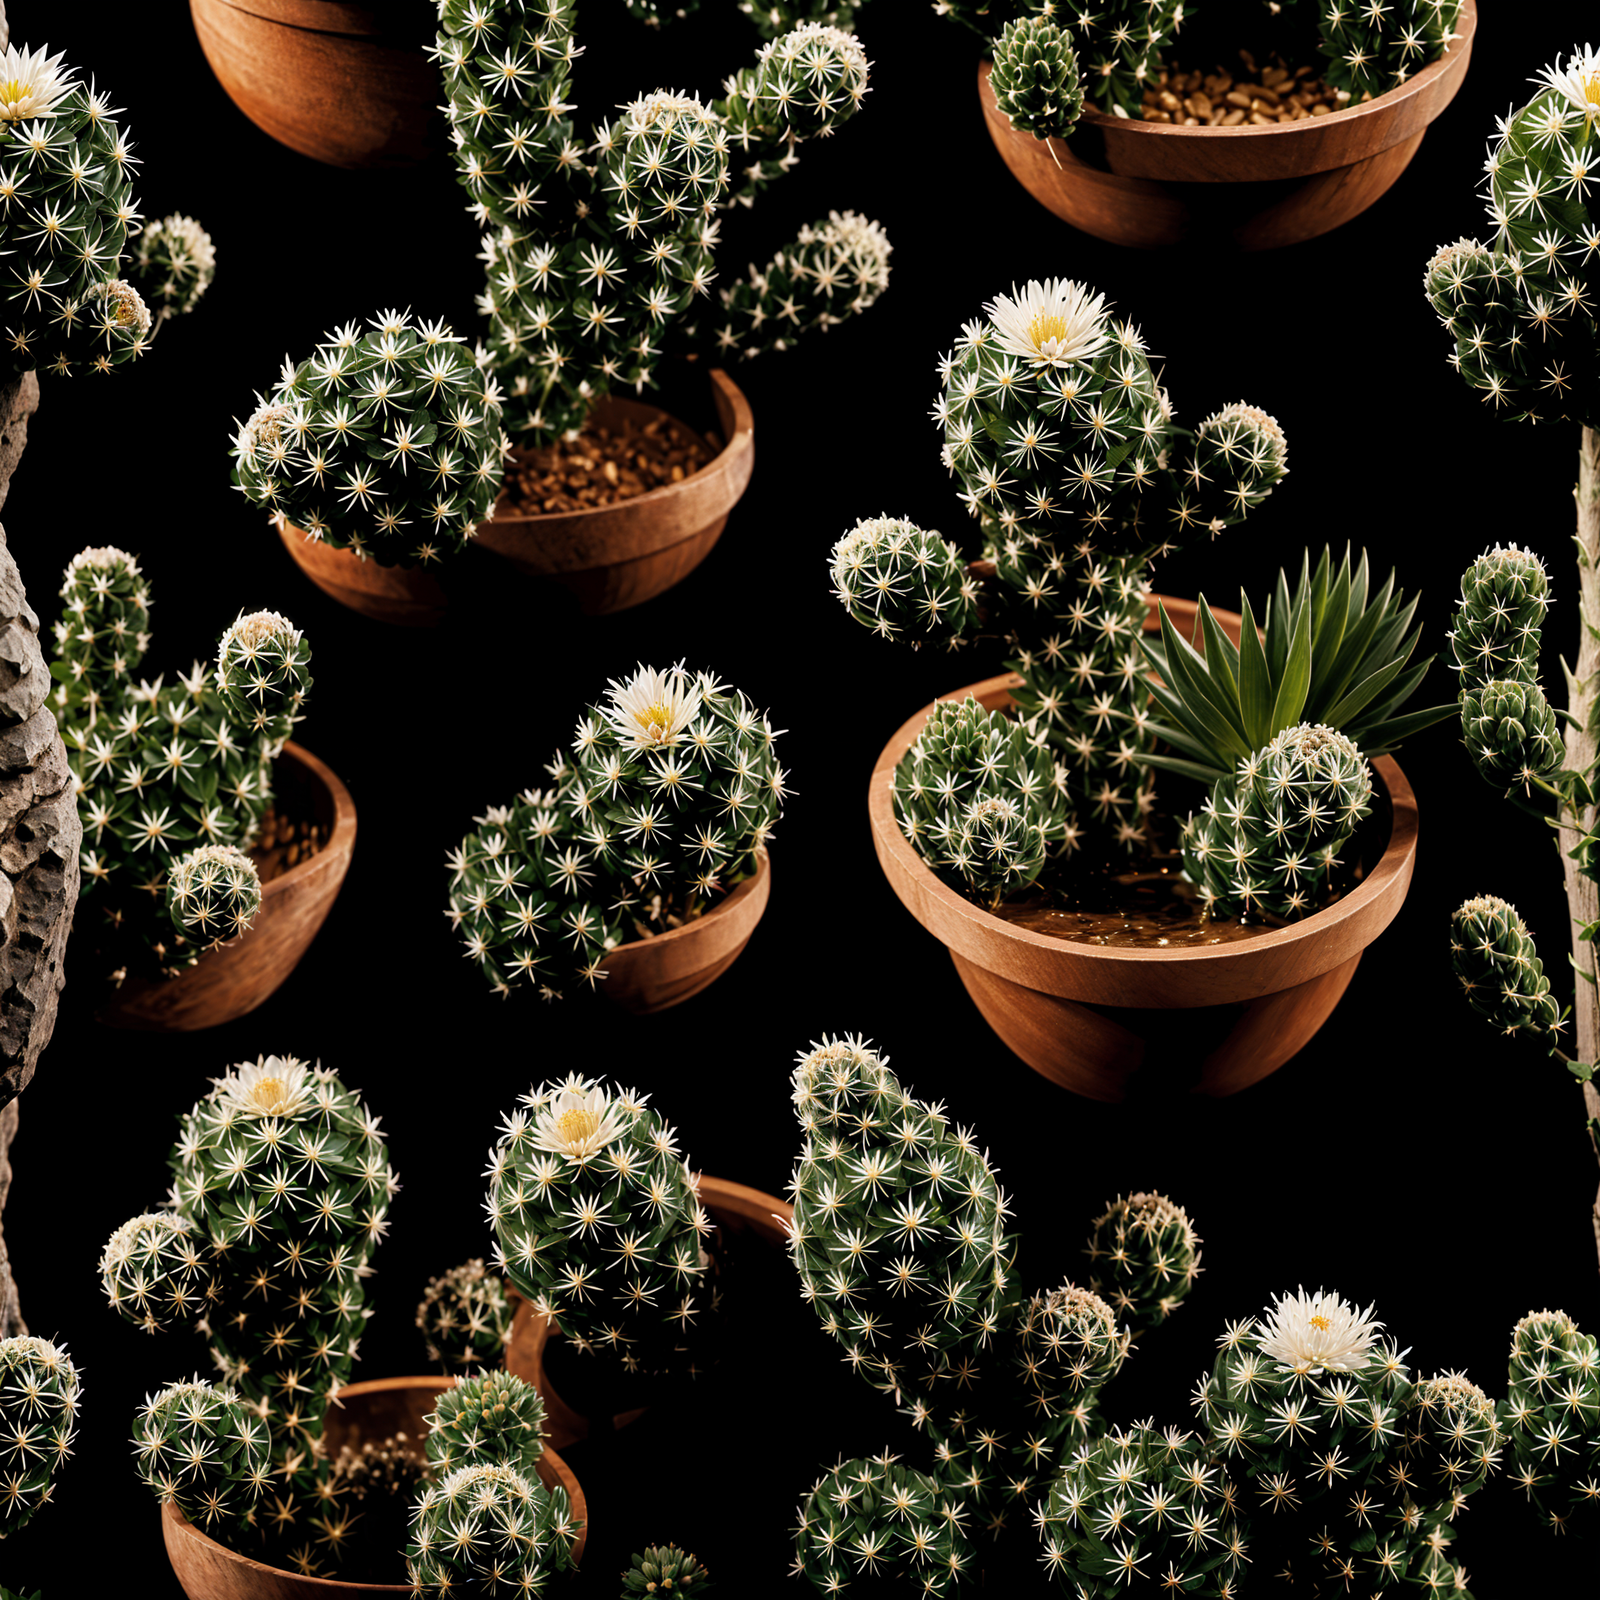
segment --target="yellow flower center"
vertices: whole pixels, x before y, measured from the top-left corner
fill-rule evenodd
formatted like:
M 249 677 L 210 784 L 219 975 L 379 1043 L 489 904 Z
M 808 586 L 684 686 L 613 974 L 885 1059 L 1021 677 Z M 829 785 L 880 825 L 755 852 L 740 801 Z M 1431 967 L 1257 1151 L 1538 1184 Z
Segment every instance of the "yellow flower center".
M 634 712 L 635 719 L 646 733 L 658 740 L 665 738 L 671 722 L 671 714 L 668 708 L 660 702 L 655 702 Z
M 1312 1316 L 1309 1320 L 1311 1327 L 1323 1332 L 1327 1331 L 1331 1325 L 1329 1319 L 1319 1314 Z
M 261 1112 L 271 1115 L 281 1114 L 288 1109 L 289 1097 L 284 1082 L 274 1076 L 258 1080 L 252 1087 L 249 1095 L 253 1104 Z
M 0 88 L 0 102 L 8 105 L 13 104 L 31 95 L 33 91 L 32 84 L 24 80 L 12 79 L 6 81 Z
M 1070 331 L 1065 318 L 1056 312 L 1041 312 L 1034 315 L 1029 324 L 1028 335 L 1035 348 L 1042 349 L 1048 341 L 1066 340 Z
M 1595 109 L 1590 114 L 1600 113 L 1600 71 L 1589 76 L 1583 80 L 1583 91 L 1585 100 Z
M 556 1131 L 564 1142 L 573 1147 L 593 1137 L 600 1127 L 601 1117 L 596 1111 L 583 1108 L 574 1108 L 563 1113 L 556 1121 Z

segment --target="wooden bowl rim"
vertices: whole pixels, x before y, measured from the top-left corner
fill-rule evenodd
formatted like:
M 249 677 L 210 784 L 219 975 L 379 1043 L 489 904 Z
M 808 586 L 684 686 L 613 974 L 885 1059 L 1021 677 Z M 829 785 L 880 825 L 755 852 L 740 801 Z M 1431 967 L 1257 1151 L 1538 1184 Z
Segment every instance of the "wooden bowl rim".
M 1464 0 L 1454 37 L 1438 58 L 1400 84 L 1368 101 L 1354 102 L 1326 116 L 1264 126 L 1194 127 L 1149 122 L 1106 114 L 1085 104 L 1081 121 L 1104 132 L 1112 130 L 1136 138 L 1177 136 L 1187 138 L 1266 140 L 1290 138 L 1307 127 L 1325 128 L 1353 121 L 1365 116 L 1394 114 L 1406 101 L 1428 91 L 1435 79 L 1454 69 L 1457 53 L 1472 47 L 1477 21 L 1476 0 Z
M 323 855 L 341 855 L 347 859 L 352 855 L 357 826 L 357 815 L 352 797 L 340 778 L 326 764 L 304 747 L 293 741 L 286 741 L 279 755 L 301 768 L 324 787 L 332 802 L 334 820 L 327 841 L 311 856 L 262 884 L 263 907 L 288 891 L 289 886 L 316 867 Z M 225 942 L 221 948 L 226 949 L 237 943 L 237 939 Z
M 1326 943 L 1331 956 L 1334 943 L 1326 938 L 1335 928 L 1359 919 L 1355 932 L 1363 935 L 1363 949 L 1387 926 L 1398 906 L 1387 906 L 1397 880 L 1408 882 L 1417 847 L 1418 815 L 1414 791 L 1393 757 L 1381 756 L 1371 762 L 1388 795 L 1392 815 L 1390 836 L 1380 859 L 1361 882 L 1333 904 L 1292 925 L 1242 941 L 1193 949 L 1123 949 L 1067 942 L 1008 923 L 960 895 L 927 866 L 905 838 L 894 815 L 890 783 L 896 765 L 932 712 L 932 703 L 908 719 L 887 742 L 875 766 L 869 786 L 869 816 L 878 845 L 936 907 L 946 928 L 973 931 L 971 946 L 956 946 L 940 929 L 930 926 L 890 878 L 899 899 L 943 943 L 988 970 L 995 970 L 992 956 L 985 953 L 997 943 L 1025 946 L 1058 974 L 1063 997 L 1075 998 L 1072 974 L 1106 962 L 1129 969 L 1215 965 L 1238 973 L 1288 945 Z M 1023 681 L 1016 674 L 1003 674 L 942 694 L 937 700 L 998 699 Z M 1340 963 L 1330 958 L 1305 974 L 1307 979 Z M 1165 601 L 1171 615 L 1175 606 L 1166 596 L 1151 595 L 1151 601 Z
M 572 523 L 601 514 L 613 515 L 625 508 L 653 508 L 689 492 L 713 472 L 731 465 L 735 458 L 753 450 L 753 412 L 746 396 L 723 368 L 713 367 L 706 373 L 714 393 L 720 393 L 730 408 L 734 424 L 721 450 L 703 466 L 676 483 L 670 483 L 631 498 L 606 505 L 528 515 L 502 515 L 496 509 L 487 520 L 503 528 L 538 530 L 541 526 Z M 609 392 L 594 414 L 598 417 L 613 409 L 646 418 L 663 416 L 692 432 L 698 432 L 667 411 L 648 402 Z
M 243 14 L 274 25 L 366 42 L 376 46 L 404 48 L 414 41 L 392 31 L 392 23 L 406 18 L 396 15 L 398 7 L 375 4 L 359 4 L 346 0 L 190 0 L 191 13 L 212 7 Z
M 343 1593 L 373 1593 L 412 1594 L 411 1584 L 373 1584 L 309 1576 L 274 1567 L 242 1554 L 196 1527 L 176 1505 L 167 1501 L 160 1506 L 163 1522 L 180 1536 L 218 1549 L 230 1564 L 277 1578 L 292 1578 L 297 1585 L 311 1584 L 327 1590 L 330 1596 Z M 344 1385 L 331 1393 L 329 1405 L 337 1404 L 343 1396 L 426 1388 L 440 1394 L 458 1382 L 456 1377 L 430 1374 L 370 1380 Z M 575 1560 L 581 1556 L 587 1540 L 588 1524 L 586 1498 L 572 1470 L 555 1450 L 546 1444 L 540 1459 L 550 1462 L 553 1476 L 567 1493 L 572 1509 L 581 1518 L 582 1529 L 574 1545 Z
M 770 876 L 770 862 L 766 844 L 761 844 L 756 849 L 757 869 L 743 879 L 706 911 L 678 927 L 620 944 L 608 953 L 605 962 L 629 952 L 656 948 L 692 939 L 703 932 L 707 924 L 733 910 L 767 883 Z

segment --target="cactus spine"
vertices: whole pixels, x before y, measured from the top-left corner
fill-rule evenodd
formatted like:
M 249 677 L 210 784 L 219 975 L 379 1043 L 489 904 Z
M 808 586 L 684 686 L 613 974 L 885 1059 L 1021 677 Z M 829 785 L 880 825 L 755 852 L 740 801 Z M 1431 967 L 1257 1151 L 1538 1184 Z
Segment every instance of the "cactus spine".
M 77 1371 L 65 1347 L 25 1333 L 0 1340 L 0 1539 L 22 1528 L 53 1495 L 55 1470 L 70 1457 L 76 1434 L 81 1387 Z

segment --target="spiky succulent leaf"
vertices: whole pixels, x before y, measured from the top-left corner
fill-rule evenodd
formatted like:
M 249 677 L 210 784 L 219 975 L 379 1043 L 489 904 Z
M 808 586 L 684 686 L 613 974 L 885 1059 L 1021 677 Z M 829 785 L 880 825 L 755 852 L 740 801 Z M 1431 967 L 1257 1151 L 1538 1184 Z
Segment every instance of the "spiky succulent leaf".
M 1476 896 L 1460 905 L 1451 917 L 1451 956 L 1453 969 L 1471 1006 L 1506 1034 L 1522 1032 L 1553 1037 L 1561 1027 L 1561 1008 L 1553 995 L 1528 927 L 1512 905 L 1497 896 Z

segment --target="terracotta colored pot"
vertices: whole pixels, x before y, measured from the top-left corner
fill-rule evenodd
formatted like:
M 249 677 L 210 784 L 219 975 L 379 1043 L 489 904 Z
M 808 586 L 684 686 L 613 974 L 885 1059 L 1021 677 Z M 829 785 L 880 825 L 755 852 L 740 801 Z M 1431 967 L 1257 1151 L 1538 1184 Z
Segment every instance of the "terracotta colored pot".
M 325 764 L 292 741 L 285 745 L 274 770 L 275 787 L 290 811 L 311 815 L 328 833 L 327 842 L 313 856 L 265 882 L 258 919 L 247 932 L 201 955 L 193 966 L 167 981 L 127 980 L 108 997 L 97 1012 L 98 1020 L 112 1026 L 161 1032 L 194 1031 L 230 1021 L 259 1007 L 288 977 L 326 919 L 348 870 L 356 833 L 356 811 L 348 790 Z
M 188 1600 L 336 1600 L 336 1596 L 369 1593 L 412 1594 L 410 1584 L 368 1584 L 305 1577 L 244 1557 L 198 1530 L 175 1506 L 162 1506 L 163 1536 L 171 1565 Z M 347 1443 L 358 1447 L 363 1440 L 380 1440 L 404 1430 L 419 1446 L 427 1431 L 424 1421 L 453 1380 L 437 1376 L 413 1376 L 355 1383 L 340 1389 L 328 1414 L 325 1431 L 330 1451 L 335 1454 Z M 580 1561 L 588 1533 L 586 1499 L 572 1471 L 549 1444 L 537 1465 L 539 1477 L 546 1486 L 565 1489 L 575 1518 L 582 1526 L 573 1552 Z
M 410 627 L 431 627 L 441 622 L 447 603 L 446 592 L 432 572 L 408 565 L 386 565 L 308 537 L 300 528 L 281 520 L 278 524 L 279 537 L 301 571 L 325 593 L 352 610 L 379 621 Z
M 979 70 L 979 91 L 988 130 L 1006 165 L 1035 199 L 1075 227 L 1112 243 L 1149 248 L 1192 242 L 1250 250 L 1284 246 L 1331 231 L 1365 210 L 1389 189 L 1414 156 L 1430 123 L 1450 104 L 1466 73 L 1476 22 L 1475 0 L 1464 0 L 1456 39 L 1441 58 L 1382 96 L 1326 116 L 1270 126 L 1186 127 L 1113 117 L 1087 108 L 1069 143 L 1013 130 L 995 102 L 986 61 Z
M 437 109 L 445 98 L 439 72 L 424 52 L 435 41 L 435 8 L 416 5 L 353 4 L 337 0 L 190 0 L 191 14 L 203 52 L 224 90 L 245 115 L 272 138 L 300 153 L 329 164 L 350 168 L 411 167 L 448 147 L 443 115 Z
M 757 851 L 757 870 L 705 913 L 678 928 L 619 946 L 601 962 L 605 976 L 597 991 L 608 1000 L 638 1015 L 669 1009 L 703 990 L 731 966 L 748 943 L 767 905 L 770 892 L 770 861 L 764 846 Z
M 730 512 L 750 481 L 754 455 L 752 414 L 746 398 L 724 371 L 713 369 L 708 372 L 721 435 L 726 442 L 713 461 L 681 481 L 615 504 L 572 513 L 512 516 L 500 511 L 477 529 L 476 544 L 508 559 L 522 572 L 549 579 L 574 594 L 585 614 L 617 612 L 647 600 L 680 581 L 704 559 L 720 536 Z M 604 424 L 632 419 L 641 424 L 664 415 L 657 407 L 612 395 L 600 404 L 595 417 Z
M 1381 858 L 1363 880 L 1334 904 L 1289 927 L 1238 942 L 1181 950 L 1111 948 L 1068 942 L 1014 926 L 986 912 L 949 887 L 928 868 L 905 838 L 894 815 L 890 784 L 897 763 L 916 738 L 932 707 L 907 720 L 884 748 L 871 778 L 869 809 L 878 859 L 893 890 L 915 917 L 948 948 L 964 985 L 991 1027 L 1018 1056 L 1049 1079 L 1093 1100 L 1122 1100 L 1135 1073 L 1174 1075 L 1195 1093 L 1219 1096 L 1236 1092 L 1272 1073 L 1305 1045 L 1327 1019 L 1349 984 L 1365 948 L 1388 926 L 1404 901 L 1414 868 L 1418 822 L 1414 794 L 1397 764 L 1386 756 L 1372 764 L 1392 809 L 1391 833 Z M 1004 709 L 1020 679 L 1007 674 L 941 696 L 956 701 L 971 694 L 989 709 Z M 1194 603 L 1152 596 L 1151 628 L 1157 597 L 1186 635 L 1192 627 Z M 1240 619 L 1218 612 L 1218 621 L 1236 637 Z
M 550 1320 L 537 1314 L 529 1303 L 507 1283 L 507 1294 L 514 1307 L 512 1335 L 506 1358 L 506 1369 L 538 1389 L 545 1402 L 547 1435 L 555 1449 L 561 1449 L 589 1436 L 589 1419 L 572 1409 L 553 1388 L 544 1366 L 544 1353 L 550 1334 Z M 712 1221 L 725 1236 L 746 1236 L 775 1248 L 785 1248 L 794 1207 L 770 1193 L 702 1174 L 696 1180 L 701 1203 Z M 637 1419 L 644 1411 L 636 1409 L 614 1415 L 611 1426 L 618 1429 Z

